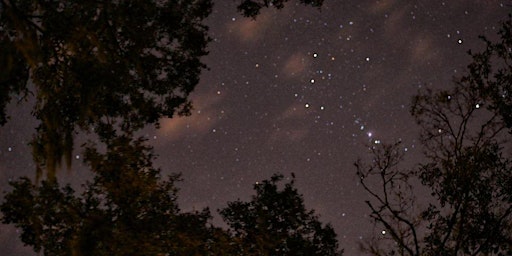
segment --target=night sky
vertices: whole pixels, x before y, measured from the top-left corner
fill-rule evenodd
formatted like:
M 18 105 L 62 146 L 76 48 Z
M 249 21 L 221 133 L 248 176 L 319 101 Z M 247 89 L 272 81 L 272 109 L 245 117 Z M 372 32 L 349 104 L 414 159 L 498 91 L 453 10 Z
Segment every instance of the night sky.
M 185 211 L 210 207 L 214 213 L 213 224 L 222 225 L 215 210 L 236 199 L 248 199 L 253 192 L 253 184 L 279 172 L 288 177 L 295 172 L 298 191 L 303 194 L 308 209 L 315 209 L 322 222 L 333 224 L 346 255 L 358 255 L 358 242 L 378 233 L 368 216 L 369 210 L 364 202 L 368 197 L 359 184 L 352 164 L 358 157 L 367 158 L 370 144 L 400 141 L 406 154 L 405 166 L 421 161 L 421 145 L 417 142 L 418 129 L 409 114 L 410 99 L 421 87 L 448 88 L 454 78 L 462 75 L 470 61 L 467 50 L 479 51 L 485 46 L 477 35 L 485 35 L 495 39 L 500 20 L 505 20 L 510 9 L 511 1 L 465 0 L 433 1 L 364 0 L 356 1 L 326 0 L 320 10 L 290 2 L 283 10 L 265 9 L 256 20 L 244 18 L 236 12 L 236 0 L 216 0 L 212 15 L 207 20 L 213 40 L 209 46 L 210 54 L 203 60 L 211 69 L 202 73 L 201 81 L 193 94 L 194 109 L 192 116 L 162 120 L 160 130 L 149 128 L 141 133 L 150 139 L 159 157 L 155 163 L 166 173 L 182 172 L 184 181 L 180 183 L 180 206 Z M 11 104 L 9 110 L 13 120 L 0 129 L 0 189 L 6 190 L 8 180 L 23 175 L 36 176 L 30 150 L 27 145 L 37 123 L 30 115 L 31 106 L 29 102 L 22 105 Z M 14 229 L 9 226 L 0 226 L 0 254 L 5 255 L 33 255 L 30 248 L 23 248 Z M 80 163 L 81 151 L 75 150 L 74 171 L 60 171 L 61 182 L 81 183 L 90 176 Z

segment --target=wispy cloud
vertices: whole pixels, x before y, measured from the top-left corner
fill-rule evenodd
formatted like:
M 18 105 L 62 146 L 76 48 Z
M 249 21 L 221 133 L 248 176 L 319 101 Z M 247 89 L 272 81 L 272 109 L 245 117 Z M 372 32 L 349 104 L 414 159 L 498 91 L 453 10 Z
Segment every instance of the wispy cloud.
M 167 118 L 160 120 L 161 126 L 157 133 L 167 139 L 167 141 L 172 141 L 180 138 L 187 134 L 200 135 L 205 134 L 211 130 L 219 120 L 218 116 L 221 111 L 219 108 L 219 104 L 225 96 L 222 94 L 201 94 L 193 97 L 194 110 L 191 116 Z

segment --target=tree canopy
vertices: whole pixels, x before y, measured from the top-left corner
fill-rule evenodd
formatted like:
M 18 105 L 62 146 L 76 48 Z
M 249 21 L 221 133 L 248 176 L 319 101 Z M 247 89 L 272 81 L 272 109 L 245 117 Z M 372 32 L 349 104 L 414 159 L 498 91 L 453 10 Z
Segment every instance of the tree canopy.
M 240 242 L 237 255 L 270 255 L 274 256 L 285 255 L 342 255 L 342 251 L 339 250 L 335 232 L 330 225 L 322 225 L 315 214 L 314 210 L 306 210 L 303 199 L 294 186 L 294 179 L 287 183 L 280 190 L 279 183 L 284 179 L 282 175 L 275 174 L 270 179 L 254 185 L 256 193 L 249 202 L 237 201 L 228 203 L 228 207 L 221 210 L 220 214 L 229 226 L 232 236 Z
M 53 179 L 63 159 L 70 166 L 75 134 L 79 132 L 94 133 L 102 137 L 110 125 L 127 132 L 133 132 L 149 124 L 158 124 L 159 118 L 190 114 L 192 105 L 188 97 L 198 83 L 200 74 L 206 67 L 200 59 L 207 54 L 206 48 L 210 40 L 204 20 L 210 13 L 213 4 L 211 0 L 149 1 L 41 1 L 27 0 L 15 1 L 1 0 L 0 5 L 0 61 L 5 64 L 0 73 L 0 125 L 7 123 L 6 106 L 15 95 L 22 100 L 33 94 L 36 100 L 32 113 L 40 122 L 35 135 L 31 142 L 38 175 L 46 171 L 48 178 Z M 237 9 L 247 16 L 256 17 L 261 8 L 271 6 L 282 8 L 287 1 L 268 1 L 242 1 Z M 320 6 L 322 1 L 301 1 L 305 5 Z
M 207 54 L 205 48 L 210 40 L 203 20 L 210 14 L 212 3 L 208 0 L 181 1 L 3 1 L 0 10 L 0 29 L 1 61 L 7 64 L 0 77 L 2 91 L 0 124 L 6 123 L 5 108 L 10 94 L 22 92 L 34 94 L 37 100 L 32 113 L 40 122 L 32 144 L 39 172 L 46 169 L 50 178 L 54 177 L 55 171 L 64 155 L 70 165 L 74 134 L 79 130 L 87 132 L 93 131 L 102 137 L 106 126 L 113 126 L 126 132 L 138 130 L 148 124 L 157 124 L 160 117 L 171 117 L 175 114 L 188 114 L 191 106 L 188 96 L 199 82 L 199 74 L 205 67 L 200 58 Z
M 0 208 L 3 214 L 2 222 L 11 223 L 21 229 L 21 241 L 46 255 L 219 255 L 214 251 L 221 247 L 218 242 L 212 246 L 217 237 L 221 237 L 222 231 L 209 225 L 210 213 L 206 208 L 202 212 L 182 213 L 177 204 L 177 189 L 174 183 L 179 180 L 179 176 L 173 175 L 164 180 L 160 175 L 160 170 L 152 167 L 153 154 L 151 148 L 145 145 L 143 140 L 132 141 L 130 137 L 121 136 L 110 139 L 106 153 L 101 153 L 91 147 L 87 148 L 85 161 L 95 174 L 94 179 L 84 185 L 84 191 L 78 195 L 70 186 L 60 187 L 57 181 L 43 180 L 40 185 L 34 184 L 27 178 L 11 182 L 14 190 L 6 195 L 5 201 Z
M 15 95 L 21 101 L 32 95 L 36 96 L 32 114 L 40 122 L 31 143 L 38 176 L 46 172 L 46 179 L 33 181 L 26 177 L 10 182 L 12 188 L 1 205 L 2 222 L 19 228 L 22 242 L 43 255 L 240 255 L 240 248 L 246 248 L 242 238 L 209 224 L 211 216 L 208 208 L 195 212 L 182 212 L 177 203 L 177 173 L 163 179 L 160 169 L 153 167 L 154 154 L 152 148 L 145 140 L 134 135 L 139 129 L 152 124 L 158 126 L 159 118 L 190 114 L 192 104 L 188 97 L 198 83 L 200 72 L 206 68 L 200 59 L 207 54 L 206 47 L 210 40 L 204 20 L 211 13 L 212 0 L 173 1 L 70 1 L 0 0 L 0 61 L 5 64 L 0 73 L 0 125 L 7 123 L 6 106 Z M 291 210 L 300 215 L 301 223 L 288 223 L 287 230 L 297 232 L 288 242 L 293 250 L 303 249 L 320 255 L 337 250 L 336 235 L 330 226 L 323 227 L 311 211 L 306 213 L 301 198 L 289 183 L 285 194 L 293 198 L 282 198 L 283 193 L 266 194 L 267 200 L 294 200 L 282 210 Z M 83 161 L 93 174 L 93 179 L 83 184 L 82 192 L 77 192 L 69 185 L 60 185 L 56 177 L 56 170 L 60 167 L 62 159 L 70 166 L 75 134 L 81 133 L 92 134 L 94 139 L 81 146 L 84 151 Z M 244 14 L 254 18 L 261 8 L 272 6 L 282 9 L 284 1 L 266 1 L 259 3 L 258 12 L 244 0 L 237 9 Z M 251 209 L 237 209 L 241 215 L 252 215 Z M 299 1 L 317 7 L 322 1 Z M 274 176 L 271 184 L 282 178 Z M 275 255 L 268 251 L 264 255 Z

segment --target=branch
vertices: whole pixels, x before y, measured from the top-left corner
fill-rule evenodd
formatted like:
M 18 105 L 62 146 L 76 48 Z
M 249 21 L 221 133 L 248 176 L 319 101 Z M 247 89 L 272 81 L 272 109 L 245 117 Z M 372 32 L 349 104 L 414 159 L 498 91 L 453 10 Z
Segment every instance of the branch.
M 415 223 L 400 214 L 406 211 L 406 204 L 399 200 L 397 210 L 392 206 L 389 195 L 393 189 L 389 190 L 388 186 L 394 187 L 395 181 L 405 182 L 406 176 L 402 173 L 398 171 L 389 171 L 392 167 L 396 166 L 402 157 L 394 151 L 397 144 L 393 146 L 384 147 L 384 153 L 375 149 L 372 150 L 375 158 L 373 166 L 370 166 L 366 171 L 362 171 L 363 167 L 359 160 L 355 164 L 360 180 L 363 187 L 373 198 L 377 200 L 380 205 L 379 207 L 374 206 L 370 201 L 365 201 L 372 211 L 372 218 L 383 225 L 389 232 L 394 241 L 411 256 L 420 254 L 420 248 L 418 238 L 416 231 Z M 382 184 L 382 195 L 378 194 L 368 187 L 364 180 L 371 174 L 377 174 L 375 171 L 378 167 L 380 180 Z M 399 223 L 403 223 L 407 228 L 403 231 L 399 230 L 401 225 L 393 227 L 389 220 L 395 220 Z M 411 236 L 413 240 L 413 246 L 409 245 Z M 402 194 L 398 192 L 397 195 Z
M 24 21 L 33 27 L 38 31 L 41 33 L 45 33 L 44 29 L 35 23 L 33 23 L 35 22 L 29 18 L 33 16 L 29 16 L 25 14 L 16 7 L 15 2 L 14 4 L 12 0 L 9 0 L 9 4 L 8 4 L 3 0 L 2 1 L 3 6 L 6 10 L 6 12 L 13 20 L 15 24 L 20 24 L 16 21 L 20 21 L 22 20 Z M 9 9 L 13 9 L 10 12 Z

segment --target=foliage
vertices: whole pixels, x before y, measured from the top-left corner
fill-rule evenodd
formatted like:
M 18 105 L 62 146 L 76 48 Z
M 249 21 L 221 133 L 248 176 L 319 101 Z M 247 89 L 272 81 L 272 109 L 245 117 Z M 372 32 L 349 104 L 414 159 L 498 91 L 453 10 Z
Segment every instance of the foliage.
M 306 210 L 303 199 L 294 186 L 294 180 L 285 184 L 281 191 L 278 187 L 278 183 L 283 179 L 282 175 L 275 174 L 270 179 L 254 185 L 257 194 L 248 202 L 236 201 L 228 203 L 228 206 L 219 212 L 231 229 L 232 236 L 240 242 L 238 255 L 325 255 L 339 255 L 343 253 L 339 250 L 335 232 L 330 225 L 322 225 L 319 221 L 313 210 Z
M 0 72 L 0 86 L 2 90 L 0 124 L 5 123 L 5 107 L 12 94 L 31 89 L 37 98 L 32 114 L 41 122 L 32 143 L 39 172 L 46 167 L 49 177 L 53 179 L 55 170 L 64 155 L 69 166 L 75 131 L 79 129 L 86 131 L 98 131 L 102 125 L 118 125 L 123 131 L 135 131 L 148 124 L 157 124 L 160 117 L 172 117 L 175 113 L 188 114 L 191 106 L 188 97 L 198 82 L 200 71 L 205 68 L 199 58 L 207 54 L 205 48 L 210 39 L 203 21 L 210 13 L 212 4 L 210 0 L 178 1 L 58 1 L 10 1 L 2 0 L 0 11 L 0 59 L 8 66 Z
M 38 178 L 45 169 L 48 179 L 34 182 L 25 177 L 10 183 L 12 187 L 1 206 L 3 224 L 13 224 L 20 229 L 22 242 L 45 255 L 238 255 L 242 240 L 219 228 L 212 227 L 208 222 L 211 217 L 208 208 L 200 212 L 184 213 L 178 208 L 175 182 L 179 180 L 179 175 L 162 178 L 159 170 L 153 167 L 154 154 L 145 141 L 134 137 L 134 133 L 149 124 L 158 125 L 159 118 L 190 114 L 192 105 L 188 97 L 198 83 L 200 72 L 207 67 L 199 59 L 207 54 L 208 28 L 204 23 L 212 8 L 212 0 L 95 1 L 0 0 L 0 62 L 4 64 L 0 72 L 0 125 L 7 123 L 6 106 L 16 96 L 20 102 L 34 94 L 36 102 L 31 113 L 40 123 L 31 142 Z M 93 133 L 101 145 L 90 142 L 83 145 L 85 152 L 84 160 L 93 174 L 93 180 L 84 184 L 82 193 L 77 192 L 69 186 L 60 186 L 55 174 L 64 158 L 70 168 L 75 135 L 80 132 Z M 330 226 L 322 227 L 311 211 L 303 214 L 309 229 L 300 233 L 311 237 L 294 236 L 295 247 L 320 252 L 338 250 L 334 232 Z M 239 6 L 241 12 L 254 18 L 262 7 L 274 6 L 280 9 L 285 1 L 265 1 L 255 12 Z M 323 1 L 300 1 L 318 7 Z M 304 211 L 301 199 L 292 188 L 299 201 L 298 209 Z
M 237 8 L 239 12 L 240 12 L 246 17 L 256 18 L 259 14 L 262 8 L 267 8 L 272 6 L 278 9 L 282 9 L 288 0 L 255 0 L 257 1 L 251 0 L 241 0 L 241 1 Z M 323 3 L 324 0 L 300 0 L 300 4 L 309 5 L 315 7 L 320 7 Z
M 74 0 L 44 1 L 24 0 L 16 1 L 0 0 L 0 62 L 5 64 L 0 73 L 0 126 L 7 122 L 5 109 L 14 94 L 23 99 L 30 93 L 37 97 L 32 113 L 40 122 L 31 144 L 38 176 L 45 170 L 49 179 L 54 179 L 56 170 L 61 164 L 63 157 L 70 168 L 75 134 L 80 131 L 101 133 L 102 125 L 116 125 L 125 132 L 138 130 L 148 124 L 157 124 L 161 117 L 190 114 L 191 103 L 188 97 L 198 83 L 200 72 L 206 67 L 199 58 L 207 54 L 206 47 L 210 40 L 204 20 L 211 12 L 212 0 L 114 1 L 80 1 Z M 285 0 L 243 1 L 237 9 L 245 15 L 255 18 L 261 8 L 271 6 L 283 8 Z M 323 0 L 300 0 L 301 3 L 319 7 Z
M 130 136 L 119 136 L 110 139 L 105 153 L 100 153 L 93 147 L 88 147 L 85 161 L 95 174 L 94 179 L 86 184 L 80 196 L 69 186 L 62 187 L 55 181 L 44 180 L 38 185 L 24 177 L 12 182 L 13 190 L 6 195 L 5 201 L 0 207 L 3 214 L 2 223 L 13 224 L 20 229 L 22 242 L 45 255 L 320 255 L 341 255 L 335 233 L 330 225 L 322 225 L 312 210 L 306 211 L 302 197 L 294 187 L 294 180 L 286 184 L 282 190 L 277 187 L 283 176 L 277 174 L 255 186 L 257 194 L 251 202 L 232 201 L 220 213 L 232 229 L 227 232 L 208 223 L 211 216 L 207 208 L 200 212 L 182 213 L 177 204 L 177 190 L 174 184 L 180 177 L 175 175 L 164 181 L 159 175 L 160 170 L 152 168 L 153 155 L 150 148 L 144 145 L 144 140 L 131 141 Z
M 461 82 L 474 86 L 478 91 L 480 96 L 486 100 L 488 109 L 500 115 L 503 122 L 512 133 L 512 52 L 512 16 L 509 16 L 509 19 L 503 22 L 498 34 L 500 39 L 496 42 L 493 42 L 484 37 L 481 37 L 486 44 L 486 49 L 479 53 L 475 53 L 469 52 L 474 60 L 468 67 L 470 73 L 461 79 Z
M 369 192 L 373 199 L 367 202 L 372 212 L 372 218 L 384 227 L 395 245 L 389 243 L 387 248 L 380 248 L 378 244 L 369 244 L 366 249 L 376 255 L 510 255 L 512 251 L 512 162 L 510 156 L 510 134 L 506 132 L 510 127 L 511 104 L 509 95 L 512 72 L 509 65 L 512 37 L 510 20 L 504 22 L 500 32 L 501 42 L 493 43 L 486 40 L 487 46 L 483 53 L 472 54 L 473 62 L 468 66 L 469 74 L 455 81 L 454 86 L 448 89 L 423 91 L 414 97 L 411 112 L 421 129 L 420 137 L 424 150 L 426 161 L 413 170 L 402 170 L 397 167 L 401 160 L 400 149 L 398 145 L 389 146 L 385 145 L 373 151 L 373 160 L 371 165 L 356 164 L 364 188 Z M 403 191 L 408 189 L 405 185 L 410 185 L 413 178 L 419 180 L 431 193 L 430 203 L 428 207 L 418 208 L 414 197 Z M 378 191 L 367 184 L 370 177 L 380 177 L 382 190 Z
M 33 184 L 27 177 L 10 183 L 14 189 L 6 195 L 5 201 L 1 206 L 3 223 L 14 223 L 21 231 L 21 238 L 24 243 L 34 248 L 36 252 L 42 251 L 44 255 L 215 255 L 214 249 L 222 248 L 222 244 L 211 244 L 224 234 L 221 230 L 210 227 L 208 223 L 210 215 L 207 209 L 201 212 L 181 213 L 177 204 L 177 190 L 174 184 L 179 178 L 176 174 L 163 181 L 159 170 L 152 167 L 153 155 L 150 148 L 144 145 L 143 140 L 131 141 L 130 137 L 120 136 L 110 140 L 105 154 L 92 148 L 88 148 L 85 160 L 95 174 L 94 180 L 84 185 L 84 191 L 79 195 L 68 186 L 61 188 L 56 181 L 43 180 L 40 185 Z

